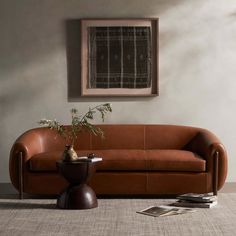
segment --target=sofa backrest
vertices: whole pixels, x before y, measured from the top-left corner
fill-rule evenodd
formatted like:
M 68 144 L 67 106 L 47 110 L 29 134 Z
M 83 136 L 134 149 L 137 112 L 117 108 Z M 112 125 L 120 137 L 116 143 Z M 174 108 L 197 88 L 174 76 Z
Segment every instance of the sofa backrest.
M 103 131 L 104 129 L 105 139 L 100 138 L 92 135 L 91 140 L 91 149 L 154 149 L 181 149 L 199 132 L 200 128 L 189 127 L 185 126 L 165 125 L 98 125 Z
M 90 150 L 123 149 L 181 149 L 202 129 L 191 127 L 186 126 L 166 125 L 144 125 L 140 124 L 136 125 L 130 124 L 125 125 L 119 124 L 113 124 L 111 125 L 98 125 L 104 132 L 105 138 L 103 139 L 87 132 L 82 132 L 78 135 L 78 139 L 74 145 L 74 148 L 80 150 Z M 44 151 L 49 151 L 64 150 L 65 140 L 54 131 L 47 128 L 38 128 L 30 131 L 31 132 L 36 132 L 40 136 L 43 143 Z

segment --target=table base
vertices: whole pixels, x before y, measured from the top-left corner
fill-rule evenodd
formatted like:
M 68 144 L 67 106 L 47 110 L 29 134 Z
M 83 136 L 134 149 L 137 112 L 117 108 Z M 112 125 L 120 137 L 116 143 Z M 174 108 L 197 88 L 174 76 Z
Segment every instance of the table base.
M 94 191 L 89 186 L 85 184 L 80 184 L 82 185 L 71 185 L 66 188 L 60 195 L 57 200 L 57 207 L 63 209 L 89 209 L 94 208 L 98 206 L 96 195 Z

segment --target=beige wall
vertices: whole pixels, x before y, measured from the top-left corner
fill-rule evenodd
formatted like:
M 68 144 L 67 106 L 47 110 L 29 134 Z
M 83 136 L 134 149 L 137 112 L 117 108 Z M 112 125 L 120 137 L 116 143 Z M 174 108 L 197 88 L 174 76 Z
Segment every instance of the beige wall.
M 16 1 L 0 0 L 0 128 L 1 132 L 0 139 L 1 162 L 0 169 L 0 182 L 9 182 L 8 165 L 9 151 L 14 140 L 24 131 L 36 126 L 36 121 L 44 117 L 57 118 L 65 122 L 69 121 L 69 109 L 73 107 L 79 108 L 81 112 L 85 111 L 88 105 L 94 105 L 104 102 L 112 102 L 114 111 L 107 119 L 106 123 L 157 123 L 180 124 L 204 127 L 209 129 L 216 133 L 226 146 L 229 156 L 229 173 L 227 181 L 236 181 L 236 150 L 235 146 L 236 138 L 236 17 L 236 7 L 235 0 L 131 0 L 110 1 L 106 0 L 26 0 Z M 77 19 L 85 17 L 160 17 L 160 96 L 153 98 L 122 98 L 76 99 L 72 102 L 68 100 L 67 82 L 66 37 L 65 21 L 69 19 Z

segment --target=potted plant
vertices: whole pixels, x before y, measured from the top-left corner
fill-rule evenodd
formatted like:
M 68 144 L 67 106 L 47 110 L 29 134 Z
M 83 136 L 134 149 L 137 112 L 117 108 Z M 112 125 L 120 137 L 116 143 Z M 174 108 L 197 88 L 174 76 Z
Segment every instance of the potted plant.
M 89 109 L 84 115 L 79 115 L 78 110 L 75 108 L 71 109 L 71 124 L 70 126 L 66 126 L 61 124 L 56 119 L 52 120 L 48 119 L 42 119 L 38 122 L 39 124 L 47 127 L 58 132 L 65 140 L 66 144 L 66 148 L 63 155 L 63 160 L 66 161 L 73 161 L 78 160 L 78 157 L 76 153 L 73 148 L 75 141 L 77 138 L 79 133 L 84 129 L 92 133 L 97 136 L 97 135 L 102 137 L 103 139 L 104 137 L 104 133 L 102 129 L 91 123 L 91 122 L 94 118 L 95 113 L 100 113 L 102 121 L 104 122 L 105 117 L 106 113 L 111 112 L 112 112 L 112 108 L 110 103 L 106 103 L 94 107 Z

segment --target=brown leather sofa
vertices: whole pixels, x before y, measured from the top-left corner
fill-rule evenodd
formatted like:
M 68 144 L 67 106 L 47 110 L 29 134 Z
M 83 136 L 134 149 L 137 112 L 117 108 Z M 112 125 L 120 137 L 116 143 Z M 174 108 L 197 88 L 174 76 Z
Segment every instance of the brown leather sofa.
M 224 147 L 217 137 L 212 133 L 205 129 L 184 126 L 166 125 L 98 125 L 105 131 L 105 140 L 85 132 L 80 133 L 75 148 L 80 156 L 86 155 L 92 152 L 103 158 L 103 162 L 97 163 L 97 172 L 92 178 L 89 183 L 97 194 L 133 195 L 170 194 L 180 194 L 188 192 L 205 193 L 213 191 L 215 193 L 222 187 L 225 181 L 227 173 L 227 155 Z M 68 184 L 63 177 L 59 175 L 56 166 L 56 160 L 60 160 L 65 145 L 64 140 L 56 132 L 46 128 L 36 128 L 26 132 L 19 137 L 14 144 L 11 151 L 9 164 L 11 181 L 22 196 L 22 192 L 33 194 L 57 194 Z

